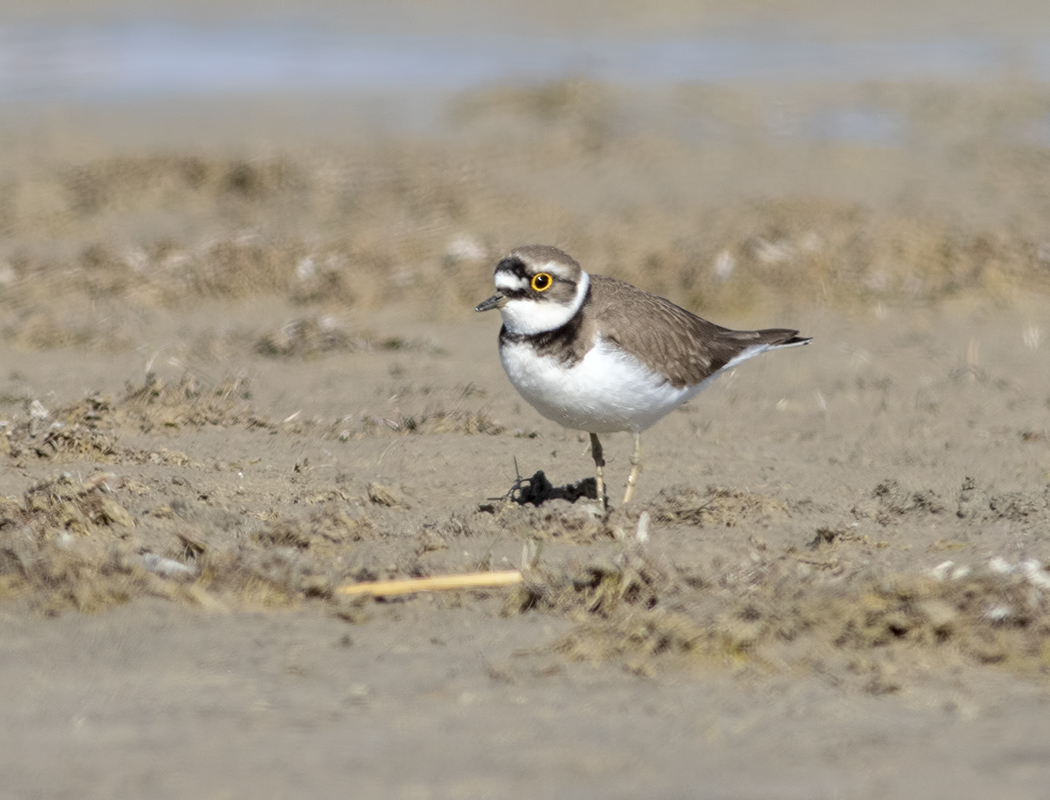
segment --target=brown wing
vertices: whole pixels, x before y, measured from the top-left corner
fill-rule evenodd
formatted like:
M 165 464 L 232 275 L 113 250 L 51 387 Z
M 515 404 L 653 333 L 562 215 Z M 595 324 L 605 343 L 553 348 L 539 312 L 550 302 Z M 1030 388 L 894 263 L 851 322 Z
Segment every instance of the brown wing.
M 675 387 L 694 385 L 713 374 L 746 349 L 759 344 L 780 345 L 805 344 L 809 340 L 796 336 L 797 330 L 771 329 L 755 331 L 736 331 L 711 323 L 660 297 L 638 289 L 622 281 L 598 275 L 591 275 L 592 309 L 602 328 L 603 336 L 635 355 L 655 371 L 665 374 Z

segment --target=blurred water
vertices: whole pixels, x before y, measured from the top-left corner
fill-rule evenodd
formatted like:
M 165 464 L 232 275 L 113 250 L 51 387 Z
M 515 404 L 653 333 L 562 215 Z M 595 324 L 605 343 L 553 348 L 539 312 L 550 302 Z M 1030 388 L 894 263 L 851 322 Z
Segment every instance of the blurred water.
M 305 27 L 196 27 L 160 24 L 131 23 L 80 27 L 44 26 L 0 27 L 0 100 L 60 102 L 213 95 L 235 93 L 366 91 L 402 89 L 452 91 L 501 82 L 538 83 L 571 75 L 640 86 L 695 82 L 773 83 L 790 81 L 857 82 L 877 80 L 984 80 L 1021 75 L 1037 81 L 1050 81 L 1050 42 L 1012 43 L 958 39 L 911 41 L 835 41 L 780 38 L 771 33 L 742 38 L 631 40 L 602 38 L 569 40 L 544 38 L 357 35 Z M 904 121 L 878 108 L 830 109 L 779 134 L 890 143 L 902 136 Z
M 1019 45 L 969 40 L 887 41 L 802 41 L 766 35 L 753 38 L 683 40 L 526 39 L 498 36 L 472 37 L 355 35 L 302 27 L 272 28 L 203 28 L 157 24 L 126 24 L 90 27 L 0 27 L 0 96 L 25 98 L 35 95 L 113 95 L 419 87 L 455 89 L 499 81 L 536 81 L 571 75 L 621 82 L 742 81 L 846 81 L 924 79 L 985 79 L 1025 71 L 1038 80 L 1050 80 L 1050 46 L 1043 44 Z

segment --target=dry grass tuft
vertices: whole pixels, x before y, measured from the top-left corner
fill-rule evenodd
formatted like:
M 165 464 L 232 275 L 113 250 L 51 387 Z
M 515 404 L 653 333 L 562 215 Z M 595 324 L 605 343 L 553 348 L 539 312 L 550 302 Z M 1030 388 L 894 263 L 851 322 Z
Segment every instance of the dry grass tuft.
M 9 592 L 15 589 L 31 598 L 34 606 L 48 613 L 55 613 L 67 607 L 94 612 L 140 595 L 160 592 L 157 582 L 138 564 L 128 538 L 136 523 L 128 510 L 113 498 L 107 484 L 112 475 L 101 473 L 81 482 L 66 474 L 57 475 L 30 488 L 20 503 L 12 498 L 3 498 L 0 531 L 3 535 L 0 551 L 0 574 Z
M 292 320 L 256 339 L 252 349 L 258 354 L 274 357 L 310 358 L 333 352 L 364 352 L 381 351 L 441 353 L 440 348 L 432 342 L 389 336 L 380 336 L 367 332 L 353 332 L 335 317 L 328 315 L 320 315 L 313 317 L 304 317 Z
M 661 490 L 651 505 L 654 520 L 664 523 L 688 524 L 700 527 L 713 526 L 734 527 L 746 521 L 751 523 L 766 521 L 788 514 L 788 507 L 774 498 L 751 494 L 728 488 L 711 486 L 702 493 L 690 486 L 675 486 Z
M 247 376 L 241 375 L 228 377 L 217 384 L 211 385 L 191 373 L 185 373 L 178 384 L 170 385 L 154 373 L 148 373 L 141 385 L 128 385 L 120 406 L 136 417 L 143 432 L 148 432 L 158 427 L 201 427 L 208 425 L 225 427 L 244 423 L 252 427 L 271 427 L 271 423 L 256 416 L 247 402 L 250 398 Z
M 39 458 L 55 460 L 87 459 L 100 463 L 114 463 L 121 459 L 115 432 L 118 423 L 113 406 L 108 400 L 94 393 L 83 400 L 52 412 L 38 402 L 29 405 L 23 418 L 11 425 L 5 437 L 7 454 L 16 459 L 31 455 Z
M 571 573 L 534 572 L 506 603 L 504 613 L 515 614 L 537 610 L 570 618 L 577 626 L 553 645 L 554 652 L 578 661 L 620 662 L 629 670 L 645 674 L 664 669 L 707 669 L 717 665 L 816 673 L 873 693 L 895 692 L 932 665 L 994 665 L 1031 678 L 1050 678 L 1050 595 L 1020 575 L 980 574 L 949 580 L 903 576 L 888 580 L 865 580 L 852 585 L 816 584 L 790 571 L 775 569 L 749 584 L 747 591 L 719 590 L 716 575 L 703 582 L 657 566 L 638 552 L 627 550 L 612 563 L 579 567 Z

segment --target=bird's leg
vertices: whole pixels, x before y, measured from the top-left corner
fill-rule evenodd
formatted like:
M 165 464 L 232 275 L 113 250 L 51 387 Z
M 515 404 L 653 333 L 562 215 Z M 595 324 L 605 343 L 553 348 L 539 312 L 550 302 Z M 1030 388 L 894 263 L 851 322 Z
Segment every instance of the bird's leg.
M 638 477 L 641 470 L 641 446 L 640 433 L 635 432 L 635 444 L 634 451 L 630 459 L 631 469 L 628 478 L 623 502 L 626 504 L 631 500 Z
M 596 471 L 596 492 L 597 498 L 602 507 L 606 508 L 605 492 L 603 474 L 603 468 L 605 464 L 603 456 L 603 451 L 598 436 L 590 432 L 591 450 L 592 457 L 595 463 Z

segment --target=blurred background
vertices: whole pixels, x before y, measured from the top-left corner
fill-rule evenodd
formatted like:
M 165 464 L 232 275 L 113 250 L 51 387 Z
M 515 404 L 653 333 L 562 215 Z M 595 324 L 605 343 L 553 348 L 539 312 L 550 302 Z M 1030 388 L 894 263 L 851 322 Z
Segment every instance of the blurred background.
M 559 244 L 592 269 L 633 280 L 704 312 L 745 313 L 763 303 L 929 303 L 970 291 L 997 298 L 1049 283 L 1050 254 L 1050 7 L 1040 1 L 885 3 L 780 2 L 516 3 L 423 2 L 367 3 L 188 2 L 173 4 L 43 2 L 8 4 L 0 24 L 0 279 L 5 287 L 0 332 L 28 348 L 72 343 L 121 351 L 142 337 L 133 309 L 175 307 L 197 297 L 243 298 L 272 294 L 294 303 L 367 307 L 413 302 L 436 319 L 460 318 L 486 291 L 493 259 L 517 244 L 535 241 Z

